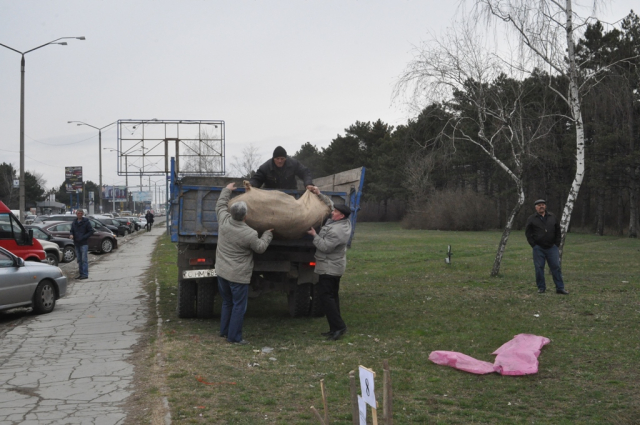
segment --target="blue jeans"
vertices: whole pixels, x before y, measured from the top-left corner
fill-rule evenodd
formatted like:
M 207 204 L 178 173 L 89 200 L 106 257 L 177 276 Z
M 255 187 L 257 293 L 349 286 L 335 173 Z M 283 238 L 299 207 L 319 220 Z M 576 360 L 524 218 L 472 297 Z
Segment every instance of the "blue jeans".
M 239 342 L 243 340 L 242 333 L 242 328 L 248 300 L 248 293 L 249 285 L 231 282 L 219 276 L 218 277 L 218 284 L 219 292 L 222 297 L 222 303 L 220 329 L 220 336 L 227 336 L 227 342 Z
M 537 245 L 533 247 L 533 258 L 535 270 L 536 282 L 538 289 L 546 289 L 545 278 L 544 274 L 545 260 L 548 264 L 557 290 L 561 290 L 564 289 L 564 285 L 560 265 L 558 247 L 554 245 L 550 248 L 546 249 Z
M 75 250 L 79 269 L 79 275 L 81 276 L 88 277 L 88 246 L 87 244 L 79 246 L 75 246 Z

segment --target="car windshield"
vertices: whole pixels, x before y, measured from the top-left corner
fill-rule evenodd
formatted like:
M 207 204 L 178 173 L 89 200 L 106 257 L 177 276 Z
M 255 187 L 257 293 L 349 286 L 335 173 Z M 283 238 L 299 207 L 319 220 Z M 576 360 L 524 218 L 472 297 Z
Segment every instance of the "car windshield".
M 0 267 L 10 267 L 14 266 L 13 258 L 1 251 L 0 252 Z
M 49 236 L 49 235 L 39 228 L 32 228 L 28 229 L 33 231 L 33 233 L 34 237 L 37 239 L 41 239 L 48 240 Z

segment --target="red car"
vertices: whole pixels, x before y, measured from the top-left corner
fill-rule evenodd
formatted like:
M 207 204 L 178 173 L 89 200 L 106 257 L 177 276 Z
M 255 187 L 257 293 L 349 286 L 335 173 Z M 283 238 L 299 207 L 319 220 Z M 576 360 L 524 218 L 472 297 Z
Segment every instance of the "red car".
M 29 233 L 22 225 L 19 220 L 15 217 L 9 208 L 0 200 L 0 246 L 26 261 L 35 261 L 37 262 L 46 260 L 46 254 L 42 246 L 38 240 L 33 237 L 33 232 Z

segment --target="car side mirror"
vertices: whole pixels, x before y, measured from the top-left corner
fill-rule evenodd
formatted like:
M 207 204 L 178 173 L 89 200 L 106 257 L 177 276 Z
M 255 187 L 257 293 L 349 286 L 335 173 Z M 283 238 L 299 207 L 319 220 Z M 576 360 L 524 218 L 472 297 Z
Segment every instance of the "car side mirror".
M 28 245 L 33 245 L 33 231 L 34 230 L 30 229 L 28 231 Z
M 21 258 L 18 257 L 17 260 L 17 265 L 18 267 L 22 267 L 25 266 L 25 261 Z

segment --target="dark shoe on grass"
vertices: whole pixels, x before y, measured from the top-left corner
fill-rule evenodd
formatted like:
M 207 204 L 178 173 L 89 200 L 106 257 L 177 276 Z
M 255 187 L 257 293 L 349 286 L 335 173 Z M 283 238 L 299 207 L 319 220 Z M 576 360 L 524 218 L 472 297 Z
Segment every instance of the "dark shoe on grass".
M 563 289 L 557 289 L 556 292 L 558 294 L 567 295 L 570 293 L 567 290 Z
M 331 331 L 326 331 L 328 332 L 322 332 L 321 335 L 327 337 L 333 334 L 335 332 Z
M 546 289 L 538 289 L 538 293 L 541 294 L 545 293 Z
M 327 340 L 337 340 L 343 335 L 347 332 L 347 328 L 344 328 L 344 329 L 336 331 L 330 334 L 327 338 Z

